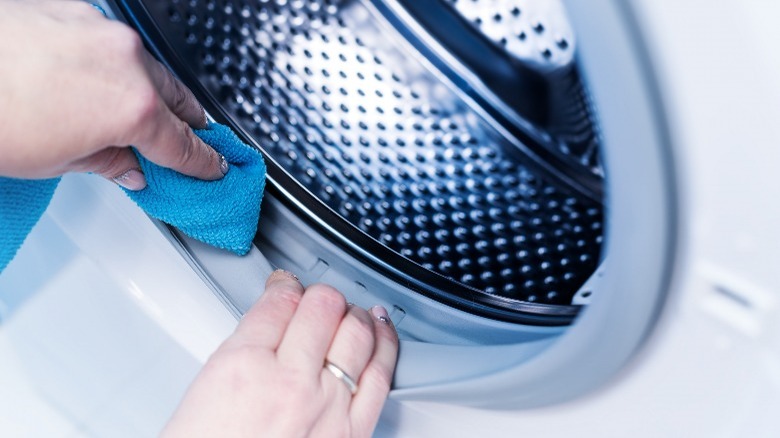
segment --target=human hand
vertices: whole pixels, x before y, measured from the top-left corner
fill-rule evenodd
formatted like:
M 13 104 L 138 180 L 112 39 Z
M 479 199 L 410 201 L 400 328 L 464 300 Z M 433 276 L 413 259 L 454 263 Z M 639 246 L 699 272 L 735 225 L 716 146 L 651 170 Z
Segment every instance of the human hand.
M 213 354 L 193 383 L 163 434 L 168 437 L 359 437 L 369 437 L 373 431 L 390 388 L 397 356 L 398 338 L 385 310 L 376 306 L 369 312 L 346 303 L 342 294 L 327 285 L 312 285 L 305 289 L 293 275 L 277 270 L 268 278 L 264 294 L 244 316 L 234 333 Z M 323 366 L 327 359 L 357 381 L 358 390 L 352 395 L 348 386 Z
M 106 19 L 92 6 L 81 1 L 67 0 L 0 0 L 0 158 L 0 175 L 24 178 L 41 178 L 57 176 L 69 171 L 90 171 L 111 179 L 129 189 L 139 190 L 147 186 L 137 160 L 128 145 L 133 145 L 141 154 L 155 163 L 201 179 L 212 180 L 221 178 L 227 171 L 227 164 L 220 155 L 194 135 L 190 127 L 203 128 L 207 122 L 204 111 L 189 90 L 177 80 L 145 50 L 138 34 L 124 24 Z

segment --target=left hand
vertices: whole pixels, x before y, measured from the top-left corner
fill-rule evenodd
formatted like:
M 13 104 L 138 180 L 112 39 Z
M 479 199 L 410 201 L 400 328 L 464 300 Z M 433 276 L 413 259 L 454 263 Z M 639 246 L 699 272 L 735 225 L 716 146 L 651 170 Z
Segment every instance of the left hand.
M 0 175 L 21 178 L 49 178 L 73 171 L 97 173 L 131 190 L 144 189 L 146 182 L 130 145 L 154 163 L 200 179 L 211 180 L 221 179 L 227 170 L 226 163 L 217 152 L 198 138 L 189 127 L 204 128 L 207 121 L 204 111 L 191 92 L 145 50 L 140 36 L 125 24 L 107 19 L 92 6 L 82 1 L 48 0 L 0 0 L 0 158 Z

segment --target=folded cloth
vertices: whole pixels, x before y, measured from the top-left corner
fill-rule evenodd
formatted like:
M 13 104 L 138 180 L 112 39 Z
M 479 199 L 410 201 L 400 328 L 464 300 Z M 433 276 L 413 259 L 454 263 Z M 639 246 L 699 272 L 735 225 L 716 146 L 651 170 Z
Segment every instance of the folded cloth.
M 242 142 L 228 127 L 211 123 L 207 129 L 193 131 L 204 141 L 224 156 L 230 165 L 228 173 L 219 181 L 203 181 L 154 164 L 136 152 L 148 186 L 140 191 L 125 190 L 128 195 L 151 216 L 174 226 L 189 236 L 208 244 L 243 255 L 250 251 L 252 239 L 256 233 L 265 181 L 266 168 L 260 153 Z
M 244 143 L 226 126 L 212 123 L 205 129 L 193 131 L 204 141 L 224 156 L 230 165 L 228 173 L 218 181 L 205 181 L 190 177 L 152 163 L 136 153 L 147 181 L 147 187 L 140 191 L 124 190 L 137 204 L 151 216 L 176 227 L 187 235 L 211 245 L 242 255 L 248 252 L 257 229 L 260 212 L 260 205 L 265 185 L 266 168 L 260 153 Z M 8 264 L 51 200 L 59 178 L 44 180 L 25 180 L 0 177 L 0 272 Z

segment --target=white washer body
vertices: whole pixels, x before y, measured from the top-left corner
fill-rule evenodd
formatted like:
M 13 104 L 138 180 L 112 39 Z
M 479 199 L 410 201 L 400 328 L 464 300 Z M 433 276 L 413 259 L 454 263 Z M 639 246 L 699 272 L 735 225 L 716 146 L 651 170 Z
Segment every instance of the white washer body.
M 645 345 L 619 373 L 595 391 L 571 401 L 537 409 L 496 411 L 391 397 L 378 428 L 379 436 L 636 436 L 725 436 L 780 437 L 780 256 L 780 201 L 780 131 L 776 128 L 780 115 L 780 27 L 776 26 L 780 5 L 767 1 L 720 2 L 647 0 L 636 3 L 670 128 L 682 207 L 678 219 L 681 231 L 676 278 L 659 321 Z M 0 436 L 155 436 L 202 363 L 237 322 L 172 244 L 166 234 L 113 185 L 94 176 L 74 175 L 65 177 L 52 204 L 0 279 Z

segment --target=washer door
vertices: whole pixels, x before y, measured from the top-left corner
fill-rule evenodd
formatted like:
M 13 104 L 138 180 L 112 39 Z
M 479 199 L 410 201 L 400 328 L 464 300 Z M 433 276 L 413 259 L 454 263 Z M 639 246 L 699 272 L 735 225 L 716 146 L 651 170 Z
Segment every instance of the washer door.
M 470 35 L 451 28 L 445 36 L 461 35 L 466 43 L 486 40 L 446 3 L 426 2 L 430 8 L 418 10 L 393 2 L 320 1 L 304 2 L 275 1 L 252 3 L 229 1 L 183 2 L 125 1 L 125 11 L 150 44 L 193 91 L 216 120 L 230 125 L 267 156 L 272 194 L 298 216 L 310 222 L 324 223 L 316 231 L 392 280 L 409 285 L 420 294 L 474 314 L 502 320 L 547 325 L 568 324 L 580 309 L 572 298 L 600 264 L 602 236 L 602 181 L 595 122 L 572 56 L 563 65 L 538 67 L 535 59 L 524 60 L 495 46 L 491 60 L 503 77 L 474 75 L 472 63 L 448 58 L 450 50 L 419 20 L 446 10 Z
M 674 257 L 675 210 L 671 157 L 651 72 L 647 68 L 629 9 L 606 2 L 550 6 L 551 2 L 487 2 L 507 13 L 491 12 L 492 28 L 482 15 L 449 2 L 365 1 L 161 2 L 119 1 L 121 14 L 141 31 L 149 45 L 195 93 L 215 120 L 228 124 L 267 157 L 271 184 L 256 244 L 271 264 L 296 271 L 304 282 L 324 281 L 336 285 L 357 305 L 385 304 L 404 341 L 396 381 L 396 396 L 495 406 L 534 406 L 568 398 L 600 384 L 626 361 L 646 336 L 663 301 Z M 256 297 L 257 275 L 232 275 L 253 259 L 224 263 L 225 256 L 183 238 L 195 262 L 205 270 L 236 313 L 244 311 Z M 572 364 L 600 363 L 598 367 L 572 373 Z M 529 27 L 524 37 L 502 23 Z

